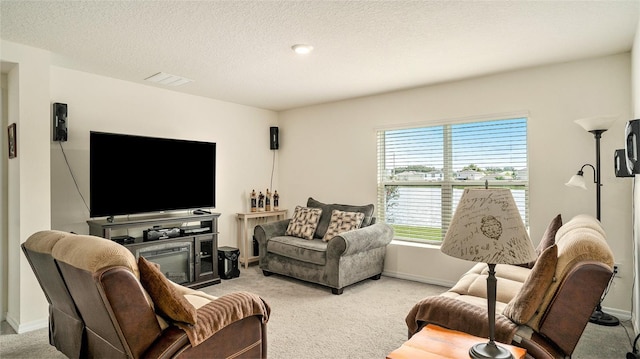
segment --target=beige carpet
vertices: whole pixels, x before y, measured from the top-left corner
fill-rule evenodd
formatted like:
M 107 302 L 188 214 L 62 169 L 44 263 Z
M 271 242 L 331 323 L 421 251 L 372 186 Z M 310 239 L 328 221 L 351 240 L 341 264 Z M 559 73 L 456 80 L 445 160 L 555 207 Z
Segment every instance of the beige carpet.
M 272 312 L 268 327 L 268 357 L 275 359 L 300 358 L 304 359 L 327 358 L 383 358 L 407 339 L 404 317 L 414 303 L 425 296 L 441 293 L 446 288 L 383 276 L 379 281 L 367 280 L 346 288 L 341 296 L 332 295 L 330 289 L 277 275 L 264 277 L 255 265 L 241 270 L 241 276 L 203 289 L 207 293 L 219 296 L 232 291 L 243 290 L 251 291 L 261 296 L 270 304 Z M 624 358 L 630 347 L 630 342 L 623 326 L 606 327 L 589 324 L 573 356 L 574 359 Z M 0 335 L 0 358 L 63 358 L 61 354 L 48 344 L 47 330 L 40 330 L 20 335 L 12 334 Z

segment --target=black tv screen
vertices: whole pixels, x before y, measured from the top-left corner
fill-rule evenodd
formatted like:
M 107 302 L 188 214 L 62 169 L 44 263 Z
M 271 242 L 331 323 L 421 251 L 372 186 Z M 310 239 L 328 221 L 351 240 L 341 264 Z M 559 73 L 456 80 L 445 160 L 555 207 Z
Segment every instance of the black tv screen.
M 215 187 L 216 143 L 141 136 L 90 131 L 90 217 L 97 217 L 204 208 L 215 208 Z

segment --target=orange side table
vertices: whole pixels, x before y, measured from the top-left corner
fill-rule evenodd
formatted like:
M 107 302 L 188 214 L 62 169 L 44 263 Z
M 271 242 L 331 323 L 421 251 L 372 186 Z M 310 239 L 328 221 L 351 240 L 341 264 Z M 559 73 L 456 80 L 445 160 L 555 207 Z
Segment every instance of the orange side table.
M 488 338 L 477 337 L 469 334 L 457 331 L 446 329 L 436 325 L 430 324 L 414 335 L 400 347 L 387 355 L 386 359 L 420 359 L 443 358 L 469 358 L 469 350 L 474 344 L 488 342 Z M 526 350 L 512 345 L 497 343 L 501 346 L 510 351 L 516 359 L 521 359 L 525 358 Z

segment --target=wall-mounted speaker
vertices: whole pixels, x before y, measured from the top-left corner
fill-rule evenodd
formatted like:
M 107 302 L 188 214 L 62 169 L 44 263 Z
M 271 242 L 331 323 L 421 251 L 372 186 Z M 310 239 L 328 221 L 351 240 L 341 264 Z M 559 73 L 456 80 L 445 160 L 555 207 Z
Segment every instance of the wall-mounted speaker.
M 638 147 L 638 142 L 640 139 L 640 119 L 636 119 L 628 122 L 625 129 L 625 153 L 627 170 L 629 174 L 640 174 L 640 150 Z
M 634 175 L 629 172 L 626 161 L 625 149 L 619 149 L 614 151 L 614 171 L 616 177 L 633 177 Z
M 68 125 L 67 114 L 67 104 L 59 103 L 53 103 L 53 141 L 67 141 L 67 129 Z
M 278 127 L 270 127 L 270 149 L 273 150 L 277 150 L 279 147 L 279 131 Z

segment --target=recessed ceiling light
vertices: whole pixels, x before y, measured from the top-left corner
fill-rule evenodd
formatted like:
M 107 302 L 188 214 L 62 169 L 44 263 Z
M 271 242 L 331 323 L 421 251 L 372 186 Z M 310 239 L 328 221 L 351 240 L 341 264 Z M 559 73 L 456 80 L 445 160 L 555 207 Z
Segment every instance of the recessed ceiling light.
M 169 86 L 179 86 L 193 81 L 193 80 L 182 77 L 161 72 L 156 74 L 145 79 L 147 81 Z
M 309 53 L 313 50 L 313 46 L 304 44 L 297 44 L 292 46 L 292 50 L 298 54 L 304 55 Z

